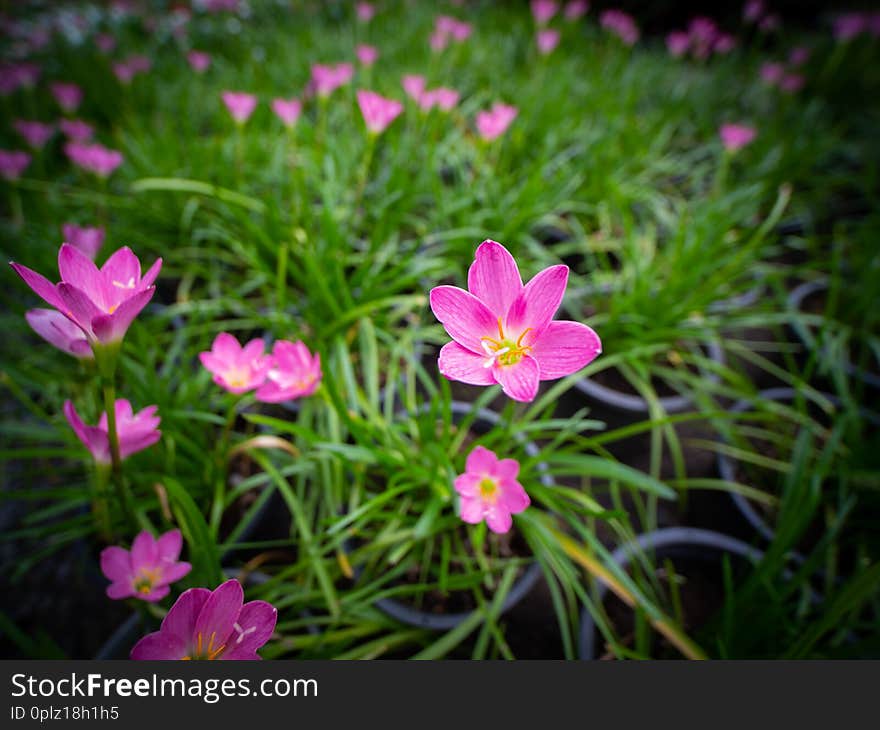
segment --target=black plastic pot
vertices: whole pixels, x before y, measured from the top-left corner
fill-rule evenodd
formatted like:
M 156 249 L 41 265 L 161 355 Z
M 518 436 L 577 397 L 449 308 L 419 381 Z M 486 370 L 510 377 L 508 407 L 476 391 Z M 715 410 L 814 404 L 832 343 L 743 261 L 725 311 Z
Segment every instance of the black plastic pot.
M 759 562 L 764 555 L 761 551 L 735 538 L 709 530 L 684 527 L 672 527 L 658 530 L 640 535 L 634 541 L 621 545 L 612 554 L 613 561 L 622 568 L 627 567 L 637 553 L 647 551 L 655 551 L 668 556 L 672 554 L 683 555 L 691 559 L 706 561 L 718 560 L 724 554 L 734 555 L 754 563 Z M 581 618 L 579 650 L 581 660 L 595 660 L 595 640 L 596 626 L 589 609 L 583 608 Z M 597 600 L 601 602 L 607 593 L 607 587 L 600 583 Z
M 788 296 L 787 303 L 789 309 L 795 312 L 800 312 L 806 298 L 813 294 L 828 289 L 829 284 L 825 277 L 811 281 L 805 282 L 796 287 Z M 880 374 L 872 373 L 858 367 L 848 361 L 843 364 L 846 372 L 853 377 L 874 388 L 880 388 Z M 804 345 L 809 349 L 815 349 L 817 345 L 816 337 L 810 329 L 799 320 L 795 319 L 792 326 Z M 822 346 L 821 351 L 824 358 L 830 357 L 826 346 Z

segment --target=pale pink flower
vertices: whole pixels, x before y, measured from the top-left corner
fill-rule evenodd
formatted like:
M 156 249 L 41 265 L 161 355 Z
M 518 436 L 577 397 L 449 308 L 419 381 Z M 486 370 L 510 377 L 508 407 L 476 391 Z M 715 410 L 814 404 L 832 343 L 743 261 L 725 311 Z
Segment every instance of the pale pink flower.
M 429 44 L 432 51 L 437 52 L 443 51 L 448 46 L 449 40 L 449 35 L 435 30 L 431 35 L 429 39 Z
M 271 106 L 273 111 L 287 128 L 292 128 L 298 120 L 301 114 L 302 108 L 302 104 L 300 100 L 296 98 L 287 99 L 277 98 L 272 101 Z
M 77 142 L 87 142 L 92 138 L 94 131 L 91 125 L 84 121 L 79 119 L 65 119 L 58 121 L 58 126 L 62 133 L 70 140 Z
M 95 36 L 95 44 L 102 53 L 107 54 L 114 50 L 116 46 L 116 40 L 111 34 L 102 33 Z
M 16 119 L 13 125 L 16 131 L 27 143 L 33 149 L 41 149 L 55 133 L 55 129 L 52 125 L 36 121 Z
M 264 382 L 258 389 L 255 396 L 258 401 L 269 403 L 278 403 L 312 395 L 318 387 L 322 377 L 320 358 L 318 352 L 313 356 L 301 341 L 293 342 L 278 339 L 273 347 L 272 356 L 273 362 Z
M 115 415 L 120 454 L 122 459 L 145 449 L 159 441 L 161 433 L 158 429 L 160 418 L 156 416 L 157 406 L 149 406 L 134 414 L 130 401 L 118 398 L 115 403 Z M 64 414 L 78 438 L 90 451 L 95 461 L 100 464 L 111 464 L 112 458 L 108 432 L 108 421 L 106 412 L 101 413 L 97 426 L 90 426 L 84 423 L 70 400 L 64 402 Z
M 404 75 L 402 79 L 402 86 L 406 94 L 415 101 L 420 101 L 422 94 L 425 90 L 426 86 L 426 80 L 424 76 L 418 75 Z
M 717 36 L 713 48 L 714 53 L 725 55 L 731 52 L 736 46 L 736 39 L 731 34 L 721 33 Z
M 118 151 L 107 148 L 99 144 L 86 144 L 72 141 L 65 144 L 64 150 L 69 159 L 78 166 L 97 175 L 102 178 L 106 178 L 123 163 L 124 159 L 122 154 Z
M 468 291 L 452 286 L 434 286 L 429 295 L 431 309 L 453 340 L 442 347 L 438 362 L 440 373 L 449 379 L 475 385 L 500 384 L 506 396 L 518 401 L 530 401 L 535 398 L 540 381 L 562 378 L 583 368 L 601 352 L 601 342 L 592 328 L 578 322 L 554 321 L 553 317 L 561 303 L 567 285 L 568 267 L 563 265 L 552 266 L 542 271 L 524 286 L 515 260 L 501 244 L 487 239 L 477 248 L 474 261 L 468 272 Z
M 376 11 L 374 5 L 368 2 L 358 2 L 356 8 L 356 13 L 359 21 L 365 23 L 369 22 L 374 16 Z
M 677 58 L 683 56 L 688 50 L 690 46 L 690 36 L 685 31 L 672 31 L 666 37 L 666 43 L 667 49 L 670 55 Z
M 473 27 L 471 24 L 464 21 L 457 21 L 452 27 L 450 32 L 451 38 L 457 42 L 462 42 L 468 39 L 472 33 Z
M 118 546 L 111 546 L 104 549 L 100 556 L 101 571 L 111 583 L 106 589 L 107 597 L 116 600 L 136 598 L 149 602 L 157 602 L 170 593 L 170 584 L 179 580 L 191 571 L 191 563 L 179 561 L 183 541 L 181 532 L 175 529 L 162 535 L 156 540 L 149 531 L 143 531 L 136 536 L 130 551 Z
M 366 126 L 371 134 L 380 134 L 403 112 L 403 104 L 396 100 L 386 98 L 374 92 L 365 90 L 358 90 L 356 95 L 358 104 Z
M 251 94 L 243 92 L 227 91 L 221 92 L 221 97 L 224 104 L 236 123 L 243 126 L 247 121 L 255 109 L 257 104 L 257 97 Z
M 358 60 L 362 65 L 367 67 L 372 66 L 379 57 L 379 53 L 376 47 L 369 45 L 362 45 L 357 45 L 356 52 L 356 56 Z
M 746 22 L 751 23 L 757 22 L 759 18 L 763 16 L 765 9 L 763 0 L 749 0 L 745 4 L 743 10 L 743 18 Z
M 137 73 L 145 73 L 149 71 L 152 66 L 152 62 L 149 57 L 142 55 L 133 55 L 128 58 L 128 65 Z
M 530 504 L 530 499 L 522 486 L 517 480 L 520 466 L 517 460 L 509 458 L 499 460 L 494 452 L 482 446 L 476 446 L 469 454 L 466 461 L 465 472 L 455 478 L 454 485 L 460 501 L 460 519 L 470 524 L 477 524 L 485 520 L 489 529 L 496 533 L 501 534 L 508 532 L 512 525 L 512 515 L 523 512 Z
M 0 149 L 0 176 L 7 180 L 14 180 L 18 179 L 31 162 L 31 156 L 26 152 L 15 150 L 13 151 Z
M 443 111 L 450 111 L 457 105 L 460 95 L 456 90 L 445 87 L 439 87 L 436 89 L 423 91 L 418 100 L 418 103 L 422 111 L 429 111 L 436 106 Z
M 490 109 L 478 112 L 476 116 L 476 124 L 477 130 L 481 138 L 487 141 L 493 141 L 503 134 L 508 128 L 518 114 L 518 110 L 516 107 L 497 102 Z
M 74 112 L 79 106 L 83 97 L 83 93 L 80 87 L 76 84 L 70 83 L 55 82 L 50 85 L 51 92 L 56 101 L 63 111 L 70 113 Z
M 536 41 L 539 52 L 543 55 L 549 55 L 558 45 L 560 38 L 560 32 L 555 29 L 540 29 L 536 35 Z
M 755 139 L 757 132 L 753 127 L 739 124 L 724 124 L 720 127 L 719 134 L 723 145 L 726 150 L 730 152 L 735 152 L 749 144 Z
M 539 25 L 546 25 L 558 11 L 558 3 L 553 0 L 531 0 L 531 11 L 535 22 Z
M 262 386 L 273 363 L 272 357 L 264 354 L 264 341 L 258 338 L 253 339 L 243 347 L 233 335 L 223 332 L 215 337 L 210 351 L 201 352 L 199 356 L 201 363 L 213 376 L 213 381 L 231 393 L 241 394 Z
M 25 316 L 26 320 L 33 330 L 45 340 L 62 351 L 79 359 L 90 359 L 94 357 L 91 347 L 85 334 L 80 327 L 75 324 L 60 312 L 50 309 L 36 308 L 26 311 Z
M 127 61 L 113 63 L 112 70 L 118 81 L 127 85 L 131 83 L 137 72 Z
M 103 244 L 105 236 L 105 230 L 101 227 L 80 227 L 72 223 L 66 223 L 62 225 L 62 230 L 64 241 L 75 247 L 83 253 L 89 258 L 94 261 L 98 252 Z
M 767 62 L 762 65 L 760 71 L 760 76 L 762 81 L 770 85 L 776 85 L 781 81 L 785 71 L 783 64 L 776 62 Z
M 320 97 L 325 98 L 329 97 L 333 91 L 350 82 L 354 74 L 354 66 L 349 63 L 340 63 L 335 65 L 313 64 L 311 71 L 311 85 L 316 94 Z
M 564 16 L 567 21 L 574 21 L 579 19 L 585 15 L 589 10 L 590 6 L 588 0 L 571 0 L 565 5 Z
M 620 38 L 622 42 L 629 46 L 633 45 L 639 40 L 640 32 L 634 18 L 621 10 L 610 9 L 602 12 L 600 16 L 600 23 L 602 27 L 612 32 Z
M 190 50 L 187 55 L 187 60 L 190 66 L 195 72 L 200 74 L 205 72 L 211 66 L 211 55 L 205 52 L 194 50 Z

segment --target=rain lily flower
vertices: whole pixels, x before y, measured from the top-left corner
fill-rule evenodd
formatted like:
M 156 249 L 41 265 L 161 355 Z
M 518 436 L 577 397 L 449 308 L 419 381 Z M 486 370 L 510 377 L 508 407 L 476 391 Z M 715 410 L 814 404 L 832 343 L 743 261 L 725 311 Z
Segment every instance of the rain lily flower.
M 536 41 L 539 51 L 543 55 L 549 55 L 558 45 L 560 38 L 560 31 L 553 29 L 541 29 L 536 35 Z
M 311 71 L 311 84 L 313 89 L 318 96 L 322 98 L 326 98 L 330 96 L 334 90 L 350 82 L 354 74 L 354 68 L 352 64 L 348 63 L 340 63 L 335 65 L 313 64 Z
M 38 121 L 32 121 L 19 119 L 14 122 L 14 128 L 28 144 L 33 149 L 39 149 L 43 147 L 49 139 L 53 136 L 55 131 L 52 125 L 43 123 Z
M 436 106 L 443 111 L 449 111 L 455 107 L 458 102 L 460 95 L 456 90 L 445 87 L 439 87 L 436 89 L 423 91 L 418 99 L 418 103 L 421 110 L 427 112 Z
M 688 50 L 690 46 L 690 36 L 685 31 L 672 31 L 666 37 L 666 43 L 667 49 L 670 55 L 677 58 L 683 56 Z
M 266 380 L 258 389 L 255 396 L 258 401 L 269 403 L 278 403 L 311 395 L 315 392 L 322 377 L 320 357 L 318 353 L 313 356 L 301 341 L 293 342 L 277 340 L 272 351 L 273 364 L 266 376 Z
M 565 19 L 569 21 L 577 20 L 586 15 L 589 9 L 589 2 L 586 0 L 571 0 L 565 5 L 564 15 Z
M 376 11 L 374 5 L 368 2 L 359 2 L 356 6 L 356 13 L 359 21 L 365 23 L 370 21 L 374 16 Z
M 196 50 L 190 50 L 187 55 L 187 60 L 190 66 L 195 72 L 200 74 L 205 72 L 211 66 L 211 57 L 208 53 Z
M 277 610 L 269 603 L 262 601 L 243 602 L 243 589 L 237 580 L 231 578 L 213 591 L 203 588 L 193 588 L 182 593 L 163 620 L 159 631 L 144 636 L 133 648 L 130 655 L 131 660 L 259 660 L 257 652 L 271 637 L 277 620 Z
M 763 0 L 749 0 L 745 4 L 743 10 L 743 18 L 746 22 L 751 23 L 757 22 L 759 18 L 763 16 L 765 12 L 765 8 Z
M 723 124 L 720 128 L 719 134 L 725 149 L 730 152 L 735 152 L 751 143 L 755 138 L 757 133 L 755 129 L 748 126 L 737 124 Z
M 93 359 L 93 353 L 85 334 L 78 326 L 58 311 L 41 308 L 36 308 L 26 312 L 25 317 L 28 323 L 35 332 L 52 345 L 68 354 L 81 359 Z
M 14 180 L 18 179 L 31 162 L 31 156 L 25 152 L 16 150 L 12 151 L 0 149 L 0 176 L 7 180 Z
M 63 111 L 70 113 L 74 112 L 79 106 L 83 97 L 83 93 L 80 87 L 76 84 L 70 83 L 55 82 L 50 85 L 50 90 L 54 98 Z
M 112 69 L 114 74 L 119 82 L 127 85 L 131 83 L 137 72 L 127 61 L 113 63 Z
M 470 23 L 462 21 L 450 16 L 441 15 L 436 18 L 435 27 L 430 40 L 431 49 L 439 52 L 447 46 L 449 41 L 464 42 L 471 34 L 473 29 Z
M 861 13 L 852 12 L 837 16 L 833 21 L 833 34 L 835 39 L 842 42 L 848 41 L 860 35 L 868 30 L 869 24 L 867 16 Z
M 498 102 L 496 102 L 489 111 L 479 111 L 476 117 L 476 124 L 477 130 L 482 139 L 489 141 L 493 141 L 504 133 L 516 117 L 518 113 L 518 108 Z
M 640 36 L 640 32 L 633 18 L 625 12 L 613 9 L 610 9 L 603 12 L 600 16 L 600 23 L 602 27 L 614 33 L 627 45 L 632 46 L 637 42 Z
M 62 225 L 62 230 L 64 241 L 75 247 L 83 253 L 89 258 L 94 261 L 104 241 L 105 235 L 104 229 L 100 227 L 80 227 L 71 223 L 66 223 Z
M 724 55 L 731 52 L 736 46 L 736 39 L 732 35 L 724 33 L 720 33 L 716 38 L 713 46 L 713 50 L 716 54 L 720 54 Z
M 712 19 L 705 17 L 695 17 L 690 22 L 688 28 L 688 34 L 692 43 L 695 57 L 702 59 L 708 57 L 719 33 L 717 25 Z
M 792 50 L 789 56 L 789 63 L 794 66 L 800 66 L 804 64 L 809 60 L 811 53 L 810 47 L 800 46 L 793 49 Z
M 770 85 L 778 84 L 781 80 L 785 72 L 785 68 L 781 63 L 775 62 L 767 62 L 762 65 L 760 71 L 760 76 L 762 81 Z
M 373 46 L 367 45 L 358 45 L 356 49 L 356 55 L 359 62 L 366 67 L 372 66 L 379 57 L 378 49 Z
M 439 286 L 432 289 L 429 296 L 432 311 L 453 340 L 442 348 L 438 363 L 440 372 L 448 379 L 475 385 L 500 384 L 506 395 L 517 401 L 534 400 L 540 381 L 562 378 L 586 366 L 601 352 L 601 343 L 597 334 L 585 324 L 569 321 L 556 321 L 552 319 L 561 302 L 567 284 L 568 267 L 563 265 L 552 266 L 538 273 L 527 285 L 523 286 L 517 264 L 505 247 L 488 239 L 477 248 L 474 261 L 468 272 L 468 291 L 452 286 Z
M 130 401 L 118 398 L 114 404 L 121 459 L 123 459 L 145 449 L 159 441 L 161 433 L 158 429 L 160 418 L 156 415 L 157 405 L 149 406 L 134 415 Z M 64 405 L 65 416 L 78 438 L 88 448 L 97 464 L 108 465 L 112 463 L 111 447 L 109 442 L 107 413 L 102 412 L 97 426 L 89 426 L 83 422 L 69 399 Z
M 257 105 L 257 96 L 243 92 L 225 91 L 221 94 L 222 101 L 237 124 L 242 125 L 247 122 Z
M 99 144 L 88 145 L 73 141 L 67 143 L 64 148 L 66 154 L 71 161 L 78 166 L 97 175 L 101 178 L 107 178 L 117 168 L 121 165 L 124 160 L 123 155 L 118 151 L 107 148 Z
M 790 73 L 783 76 L 779 83 L 779 86 L 782 91 L 789 94 L 799 92 L 803 87 L 806 80 L 804 76 L 800 74 L 792 74 Z
M 437 52 L 443 51 L 447 46 L 449 42 L 449 38 L 448 34 L 437 31 L 434 31 L 429 38 L 429 45 L 432 51 Z
M 31 63 L 17 63 L 0 67 L 0 94 L 4 95 L 8 95 L 20 88 L 31 88 L 36 85 L 41 73 L 40 67 Z
M 300 100 L 296 98 L 287 99 L 277 98 L 272 101 L 271 106 L 273 111 L 287 128 L 292 128 L 296 123 L 300 116 L 302 108 L 302 104 Z
M 402 86 L 406 94 L 411 97 L 414 101 L 418 102 L 426 87 L 426 80 L 424 76 L 418 75 L 404 75 L 402 78 Z
M 211 351 L 201 352 L 199 358 L 204 367 L 213 374 L 213 382 L 232 393 L 241 394 L 262 385 L 273 362 L 271 357 L 264 354 L 264 341 L 256 337 L 243 347 L 233 335 L 224 332 L 217 335 L 213 342 Z
M 103 33 L 95 36 L 95 41 L 96 45 L 101 52 L 105 54 L 112 52 L 116 46 L 116 39 L 110 34 Z
M 76 142 L 85 142 L 90 140 L 94 133 L 93 127 L 83 120 L 75 119 L 63 119 L 58 122 L 59 130 L 69 139 Z
M 101 552 L 100 563 L 102 572 L 111 582 L 106 591 L 108 597 L 117 600 L 134 597 L 149 602 L 157 602 L 169 594 L 171 584 L 182 578 L 191 571 L 191 563 L 178 561 L 182 547 L 182 536 L 180 531 L 175 529 L 165 533 L 157 539 L 145 529 L 135 537 L 130 552 L 118 546 L 107 547 Z
M 535 22 L 539 25 L 544 25 L 548 23 L 557 12 L 558 8 L 558 3 L 553 0 L 532 0 L 531 5 L 531 11 Z
M 512 515 L 523 512 L 530 505 L 530 499 L 522 486 L 517 480 L 520 466 L 517 460 L 508 458 L 499 460 L 494 452 L 482 446 L 476 446 L 467 457 L 465 472 L 455 478 L 454 485 L 460 499 L 460 516 L 463 521 L 472 524 L 477 524 L 485 520 L 489 529 L 496 533 L 501 534 L 508 532 L 512 525 Z
M 148 56 L 140 55 L 132 55 L 127 60 L 128 65 L 137 73 L 144 73 L 150 70 L 152 63 Z
M 161 268 L 162 258 L 158 259 L 142 278 L 140 260 L 128 247 L 121 248 L 111 255 L 99 270 L 88 256 L 66 242 L 61 246 L 58 259 L 61 281 L 55 286 L 41 275 L 24 266 L 13 262 L 11 266 L 34 292 L 80 327 L 92 345 L 104 345 L 120 342 L 131 323 L 155 293 L 154 282 Z
M 382 133 L 403 111 L 403 104 L 397 100 L 385 98 L 377 93 L 365 90 L 358 90 L 356 95 L 358 104 L 368 131 L 375 135 Z

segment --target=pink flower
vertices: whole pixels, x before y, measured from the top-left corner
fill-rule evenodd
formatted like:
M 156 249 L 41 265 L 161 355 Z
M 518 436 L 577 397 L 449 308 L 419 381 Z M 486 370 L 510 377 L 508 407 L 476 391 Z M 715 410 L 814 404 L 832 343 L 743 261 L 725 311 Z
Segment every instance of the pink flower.
M 443 51 L 447 46 L 449 42 L 449 35 L 435 30 L 431 35 L 429 39 L 429 44 L 432 51 L 437 52 Z
M 12 151 L 0 149 L 0 176 L 7 180 L 14 180 L 18 179 L 30 163 L 31 157 L 28 153 L 16 150 Z
M 356 6 L 356 13 L 359 21 L 365 23 L 369 22 L 374 16 L 376 11 L 374 5 L 368 2 L 359 2 Z
M 810 47 L 800 46 L 791 50 L 789 57 L 789 63 L 794 66 L 800 66 L 805 64 L 809 60 L 811 53 Z
M 50 85 L 50 89 L 53 96 L 58 104 L 65 112 L 72 113 L 79 107 L 83 97 L 83 93 L 81 89 L 77 84 L 57 82 Z
M 672 31 L 666 37 L 666 43 L 667 49 L 670 55 L 677 58 L 682 56 L 686 53 L 690 46 L 690 37 L 686 32 L 680 31 Z
M 102 33 L 95 36 L 95 42 L 98 48 L 101 52 L 106 54 L 112 52 L 116 46 L 116 40 L 111 34 Z
M 60 248 L 58 260 L 61 281 L 55 286 L 41 275 L 22 265 L 12 262 L 11 266 L 34 292 L 82 329 L 91 344 L 107 344 L 121 341 L 131 323 L 155 293 L 154 282 L 161 268 L 162 260 L 158 259 L 142 278 L 139 260 L 128 247 L 123 247 L 112 254 L 100 269 L 83 253 L 65 242 Z
M 350 82 L 354 74 L 354 68 L 352 64 L 348 63 L 341 63 L 334 65 L 313 64 L 311 71 L 311 84 L 315 92 L 319 97 L 326 98 L 330 96 L 334 90 Z
M 801 90 L 805 84 L 806 79 L 802 74 L 788 73 L 783 76 L 779 83 L 780 88 L 784 93 L 792 94 Z
M 450 32 L 451 38 L 457 42 L 462 42 L 469 38 L 472 33 L 473 28 L 471 24 L 463 21 L 457 21 L 452 26 Z
M 473 29 L 470 23 L 462 21 L 450 16 L 441 15 L 436 18 L 435 27 L 430 39 L 430 44 L 433 51 L 442 51 L 448 44 L 449 40 L 454 40 L 461 43 L 471 35 Z
M 482 446 L 476 446 L 467 457 L 465 472 L 455 478 L 454 485 L 460 499 L 460 516 L 463 521 L 472 524 L 477 524 L 485 520 L 489 529 L 496 533 L 501 534 L 508 532 L 512 525 L 512 515 L 523 512 L 530 504 L 530 499 L 522 486 L 517 480 L 520 466 L 517 460 L 508 458 L 499 460 L 495 453 Z
M 725 55 L 731 52 L 736 46 L 736 39 L 731 34 L 721 33 L 717 36 L 713 48 L 714 53 Z
M 755 138 L 757 133 L 755 129 L 748 126 L 737 124 L 723 124 L 720 128 L 719 132 L 724 148 L 732 153 L 751 143 Z
M 835 39 L 842 42 L 848 41 L 867 31 L 871 22 L 866 14 L 851 12 L 837 16 L 833 21 L 833 34 Z
M 429 297 L 432 310 L 453 340 L 442 348 L 438 363 L 440 372 L 448 379 L 475 385 L 500 384 L 506 395 L 517 401 L 534 400 L 540 381 L 561 378 L 583 368 L 601 352 L 601 341 L 592 329 L 580 323 L 552 319 L 561 302 L 567 283 L 568 267 L 563 265 L 552 266 L 542 271 L 524 287 L 515 260 L 501 244 L 487 239 L 477 248 L 474 261 L 468 272 L 468 292 L 453 286 L 439 286 L 432 289 Z
M 368 131 L 373 134 L 380 134 L 403 112 L 403 104 L 396 100 L 386 98 L 374 92 L 365 90 L 358 90 L 356 95 L 358 104 Z
M 41 73 L 40 67 L 31 63 L 17 63 L 0 67 L 0 94 L 4 95 L 8 95 L 20 88 L 30 88 L 36 85 Z
M 558 45 L 560 38 L 560 32 L 555 29 L 544 29 L 537 31 L 536 40 L 539 51 L 542 55 L 549 55 Z
M 182 547 L 182 536 L 180 531 L 175 529 L 165 533 L 157 539 L 145 530 L 138 534 L 132 543 L 131 552 L 115 545 L 105 548 L 100 555 L 101 571 L 111 582 L 106 591 L 108 597 L 117 600 L 134 597 L 148 602 L 157 602 L 169 594 L 171 584 L 182 578 L 191 571 L 191 563 L 178 561 Z
M 119 152 L 105 147 L 99 144 L 88 145 L 72 141 L 65 145 L 64 150 L 69 159 L 78 166 L 97 175 L 102 178 L 106 178 L 121 165 L 124 160 L 123 155 Z
M 546 25 L 558 11 L 558 3 L 553 0 L 531 0 L 531 11 L 535 22 L 539 25 Z
M 135 73 L 144 73 L 150 70 L 152 63 L 148 56 L 142 55 L 134 55 L 129 57 L 127 61 L 129 66 L 133 69 Z
M 431 110 L 435 106 L 439 108 L 443 111 L 450 111 L 457 105 L 460 95 L 456 90 L 445 87 L 439 87 L 436 89 L 423 91 L 418 101 L 421 110 L 426 112 Z
M 262 385 L 273 362 L 271 357 L 264 354 L 264 341 L 256 337 L 243 347 L 233 335 L 224 332 L 217 335 L 213 342 L 211 351 L 201 352 L 199 358 L 204 367 L 213 374 L 213 382 L 234 394 L 242 394 Z
M 81 359 L 93 359 L 93 353 L 85 334 L 78 326 L 58 311 L 41 308 L 36 308 L 27 311 L 25 317 L 28 323 L 35 332 L 52 345 L 68 354 Z
M 89 141 L 92 137 L 94 132 L 92 126 L 83 120 L 75 119 L 63 119 L 58 122 L 59 130 L 69 139 L 76 142 L 84 142 Z
M 257 105 L 257 96 L 243 92 L 225 91 L 221 94 L 222 101 L 237 124 L 242 125 L 247 122 Z
M 613 9 L 609 9 L 602 12 L 600 16 L 600 22 L 601 26 L 617 35 L 626 45 L 631 46 L 637 42 L 640 36 L 640 32 L 633 18 L 625 12 Z
M 80 227 L 71 223 L 66 223 L 62 225 L 62 230 L 64 241 L 75 247 L 89 258 L 94 261 L 104 241 L 105 235 L 104 229 L 100 227 Z
M 378 49 L 373 46 L 367 45 L 358 45 L 356 49 L 356 55 L 359 62 L 365 67 L 372 66 L 378 58 L 379 54 Z
M 781 63 L 775 62 L 767 62 L 762 65 L 760 71 L 760 76 L 763 81 L 770 85 L 774 85 L 780 82 L 785 72 L 785 68 Z
M 504 133 L 516 117 L 518 113 L 518 108 L 498 102 L 496 102 L 490 110 L 477 112 L 476 123 L 477 130 L 482 139 L 489 141 L 493 141 Z
M 763 0 L 749 0 L 745 4 L 743 10 L 743 19 L 749 23 L 754 23 L 764 14 L 765 9 Z
M 259 660 L 257 652 L 272 636 L 277 618 L 277 610 L 270 604 L 264 601 L 243 602 L 243 589 L 237 580 L 231 578 L 213 591 L 203 588 L 193 588 L 182 593 L 163 620 L 159 631 L 146 635 L 134 646 L 130 654 L 131 660 Z
M 301 101 L 296 98 L 287 99 L 277 98 L 272 101 L 271 106 L 272 110 L 279 118 L 286 127 L 291 128 L 295 125 L 301 115 L 302 105 Z
M 418 103 L 426 87 L 426 80 L 424 76 L 418 75 L 404 75 L 402 79 L 402 86 L 406 94 Z
M 584 16 L 588 11 L 590 6 L 588 0 L 571 0 L 565 5 L 564 15 L 565 19 L 569 21 L 577 20 Z
M 134 415 L 130 401 L 119 398 L 115 403 L 116 424 L 121 458 L 124 459 L 149 447 L 159 441 L 161 433 L 158 429 L 160 418 L 156 415 L 157 405 L 149 406 Z M 81 419 L 70 400 L 64 402 L 64 413 L 75 434 L 91 453 L 95 461 L 100 464 L 110 464 L 112 460 L 108 432 L 107 412 L 102 413 L 97 426 L 86 425 Z
M 31 121 L 19 119 L 14 122 L 14 128 L 26 141 L 32 149 L 39 149 L 43 147 L 50 138 L 54 135 L 55 131 L 52 125 L 43 123 L 38 121 Z
M 301 341 L 293 342 L 278 340 L 274 345 L 272 353 L 273 362 L 264 382 L 258 389 L 255 396 L 258 401 L 269 403 L 279 403 L 311 395 L 315 392 L 322 377 L 320 356 L 317 352 L 313 357 L 308 349 Z
M 776 30 L 780 27 L 781 23 L 780 17 L 776 14 L 769 14 L 762 18 L 758 24 L 758 28 L 763 32 L 771 32 Z
M 190 66 L 195 72 L 200 74 L 205 72 L 211 66 L 211 57 L 208 53 L 196 50 L 190 50 L 187 55 L 187 60 Z
M 127 61 L 121 61 L 113 64 L 112 68 L 113 72 L 117 79 L 117 80 L 126 85 L 131 83 L 137 72 Z

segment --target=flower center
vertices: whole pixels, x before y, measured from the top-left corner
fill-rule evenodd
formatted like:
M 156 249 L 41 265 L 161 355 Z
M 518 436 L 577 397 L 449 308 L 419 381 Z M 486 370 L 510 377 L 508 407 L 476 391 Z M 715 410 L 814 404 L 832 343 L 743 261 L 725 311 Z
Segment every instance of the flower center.
M 161 578 L 161 572 L 158 568 L 150 569 L 144 568 L 138 573 L 133 582 L 134 589 L 139 593 L 145 595 L 150 593 Z
M 517 364 L 533 347 L 523 344 L 523 339 L 533 328 L 526 328 L 515 341 L 504 333 L 502 322 L 500 316 L 497 321 L 498 331 L 498 339 L 486 336 L 481 338 L 482 346 L 489 358 L 484 362 L 484 368 L 490 368 L 496 363 L 500 366 L 508 366 Z
M 479 486 L 480 494 L 483 500 L 494 503 L 497 499 L 497 485 L 496 481 L 488 477 L 485 477 L 480 481 Z
M 192 654 L 182 657 L 183 660 L 216 660 L 222 654 L 227 645 L 222 644 L 215 648 L 214 644 L 216 640 L 216 632 L 212 632 L 206 647 L 204 643 L 203 635 L 200 631 L 196 636 L 196 645 Z

